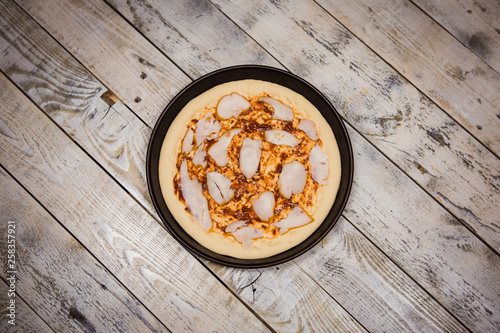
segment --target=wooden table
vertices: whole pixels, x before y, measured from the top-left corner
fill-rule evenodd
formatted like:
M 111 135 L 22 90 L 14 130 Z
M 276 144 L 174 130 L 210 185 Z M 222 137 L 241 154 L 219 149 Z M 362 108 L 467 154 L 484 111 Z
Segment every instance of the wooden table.
M 1 258 L 1 331 L 180 332 L 308 332 L 359 331 L 380 332 L 499 332 L 500 322 L 500 3 L 496 0 L 343 0 L 292 1 L 72 0 L 0 0 L 0 54 Z M 152 205 L 145 180 L 146 149 L 153 125 L 171 98 L 193 80 L 216 69 L 238 64 L 262 64 L 285 69 L 306 79 L 324 93 L 338 109 L 348 129 L 354 149 L 355 169 L 352 193 L 344 213 L 332 231 L 313 249 L 289 263 L 263 269 L 233 269 L 192 256 L 167 233 Z

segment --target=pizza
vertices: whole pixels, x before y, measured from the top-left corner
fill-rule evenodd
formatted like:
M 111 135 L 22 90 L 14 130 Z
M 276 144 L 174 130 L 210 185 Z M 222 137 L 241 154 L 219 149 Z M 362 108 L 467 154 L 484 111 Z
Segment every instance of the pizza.
M 222 84 L 207 91 L 190 101 L 179 113 L 168 130 L 161 149 L 159 165 L 160 185 L 167 206 L 176 220 L 187 233 L 206 248 L 220 254 L 246 259 L 265 258 L 282 252 L 299 244 L 313 233 L 322 223 L 332 206 L 339 188 L 341 168 L 339 150 L 331 128 L 314 105 L 298 93 L 275 83 L 257 80 L 242 80 Z

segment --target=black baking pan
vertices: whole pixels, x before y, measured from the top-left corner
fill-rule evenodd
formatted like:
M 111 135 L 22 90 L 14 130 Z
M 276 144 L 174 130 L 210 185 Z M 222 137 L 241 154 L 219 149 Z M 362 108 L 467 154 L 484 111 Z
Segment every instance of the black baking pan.
M 265 267 L 283 263 L 296 257 L 306 252 L 319 242 L 333 227 L 339 218 L 346 204 L 351 189 L 353 176 L 353 159 L 351 143 L 345 127 L 337 111 L 321 92 L 300 77 L 285 71 L 271 67 L 256 65 L 243 65 L 220 69 L 201 77 L 190 84 L 177 94 L 166 107 L 160 116 L 153 130 L 148 148 L 146 164 L 148 188 L 154 205 L 163 223 L 176 240 L 180 242 L 187 250 L 196 255 L 224 265 L 243 268 L 254 268 Z M 183 229 L 173 217 L 164 201 L 160 186 L 158 167 L 161 148 L 166 134 L 171 124 L 177 115 L 189 101 L 213 87 L 227 82 L 240 80 L 253 79 L 271 82 L 284 86 L 300 94 L 310 101 L 322 114 L 333 130 L 341 154 L 341 177 L 340 186 L 334 203 L 326 218 L 314 233 L 300 244 L 286 251 L 270 257 L 258 259 L 240 259 L 218 254 L 202 246 L 187 233 Z

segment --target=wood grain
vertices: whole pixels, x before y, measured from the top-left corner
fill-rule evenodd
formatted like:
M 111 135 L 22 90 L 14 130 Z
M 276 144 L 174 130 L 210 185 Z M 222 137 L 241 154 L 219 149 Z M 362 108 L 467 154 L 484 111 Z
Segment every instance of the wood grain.
M 264 298 L 265 293 L 259 293 L 260 297 L 255 301 L 258 302 L 263 302 L 261 303 L 254 304 L 256 308 L 261 309 L 269 309 L 262 303 L 264 303 L 269 299 L 265 297 Z M 291 287 L 291 290 L 309 290 L 310 286 L 310 284 L 306 285 L 308 286 L 303 286 L 299 283 L 303 283 L 302 276 L 300 280 L 299 278 L 296 283 Z M 318 328 L 322 328 L 323 323 L 328 323 L 332 321 L 326 318 L 322 318 L 318 323 Z M 292 269 L 287 270 L 284 272 L 302 272 L 304 271 L 297 266 Z M 292 320 L 293 325 L 292 325 L 288 328 L 292 329 L 294 327 L 307 327 L 307 325 L 301 324 L 303 325 L 298 324 Z M 403 295 L 400 300 L 395 301 L 394 305 L 395 304 L 399 304 L 404 303 L 404 300 L 406 296 Z M 306 310 L 299 308 L 295 309 L 294 308 L 295 313 L 302 314 L 300 313 L 305 313 Z M 329 305 L 328 307 L 329 309 L 327 313 L 330 312 L 330 313 L 334 313 L 334 309 L 333 305 Z M 321 296 L 320 300 L 321 299 L 328 299 L 324 297 L 326 296 L 320 294 Z M 273 281 L 272 283 L 268 282 L 266 286 L 272 286 Z M 394 169 L 390 169 L 390 170 L 385 172 L 391 173 Z M 245 292 L 248 293 L 249 288 L 245 288 Z M 347 283 L 350 281 L 346 279 L 343 283 Z M 300 318 L 306 318 L 307 316 L 305 314 Z M 290 302 L 291 300 L 292 302 L 297 298 L 291 298 Z M 288 293 L 288 295 L 292 295 L 295 293 Z M 370 304 L 371 300 L 370 300 L 366 303 Z M 383 310 L 378 310 L 382 312 L 386 309 L 381 309 Z M 367 308 L 368 308 L 368 305 L 363 305 Z M 412 324 L 416 327 L 418 327 L 418 325 Z M 368 292 L 369 292 L 370 288 L 367 288 Z M 317 294 L 316 290 L 313 294 Z M 389 308 L 390 310 L 390 306 L 393 304 L 389 304 Z M 333 310 L 329 310 L 331 306 Z M 266 310 L 262 310 L 263 314 Z M 430 322 L 432 322 L 432 319 L 429 319 Z M 260 281 L 260 283 L 264 283 L 263 281 Z M 389 281 L 389 287 L 387 288 L 390 288 L 390 283 Z M 375 189 L 373 193 L 376 193 Z M 245 277 L 249 277 L 246 274 Z M 253 280 L 247 280 L 250 282 Z M 427 315 L 421 315 L 424 317 Z M 277 326 L 281 327 L 281 325 L 277 325 Z M 388 212 L 385 214 L 389 214 Z M 369 217 L 365 217 L 366 219 Z M 276 312 L 276 307 L 275 310 Z
M 303 276 L 297 276 L 297 278 L 292 280 L 288 285 L 294 290 L 299 290 L 308 291 L 308 295 L 314 295 L 314 299 L 320 298 L 323 305 L 323 311 L 315 313 L 316 319 L 308 324 L 307 315 L 309 310 L 303 306 L 304 299 L 296 293 L 287 293 L 287 299 L 298 308 L 284 310 L 299 315 L 301 325 L 309 325 L 311 330 L 315 331 L 320 330 L 330 323 L 335 323 L 336 327 L 341 324 L 348 328 L 354 325 L 348 315 L 340 310 L 338 305 L 326 294 L 318 288 L 314 281 Z M 261 317 L 265 318 L 268 323 L 272 323 L 273 327 L 280 330 L 286 330 L 290 331 L 299 330 L 308 326 L 300 326 L 298 321 L 280 322 L 280 302 L 274 302 L 270 303 L 267 299 L 260 297 L 251 302 L 252 306 Z M 299 274 L 296 267 L 282 270 L 280 276 L 272 275 L 273 278 L 264 279 L 260 282 L 260 286 L 265 289 L 276 290 L 280 280 L 287 276 L 295 275 Z M 8 66 L 14 70 L 9 70 L 10 75 L 21 85 L 28 94 L 36 89 L 24 88 L 32 86 L 24 83 L 29 80 L 17 80 L 19 69 L 25 66 L 21 63 Z M 51 81 L 57 82 L 62 80 L 52 73 L 58 72 L 45 64 L 45 71 L 37 70 L 38 76 L 47 77 L 51 77 Z M 220 270 L 210 266 L 223 280 L 240 293 L 231 276 Z M 10 40 L 21 40 L 24 38 L 34 40 L 43 40 L 47 38 L 37 37 L 31 37 L 33 30 L 27 29 L 25 31 L 30 33 L 16 35 Z M 391 312 L 399 311 L 390 302 L 383 305 L 378 305 L 378 309 L 383 313 L 386 311 Z M 368 324 L 372 327 L 378 323 L 376 319 L 380 314 L 375 311 L 370 320 L 367 320 Z M 427 319 L 425 315 L 415 314 L 414 318 L 419 318 L 418 321 L 432 321 L 432 319 Z M 365 304 L 365 308 L 372 308 L 378 304 L 371 303 L 371 298 L 367 298 L 369 301 Z M 123 175 L 119 174 L 117 178 L 120 181 L 127 179 L 127 174 Z M 85 146 L 85 137 L 77 138 L 77 142 L 84 141 L 80 145 Z M 18 59 L 14 51 L 10 50 L 12 60 Z M 41 56 L 26 56 L 25 54 L 24 58 L 32 59 L 37 59 Z M 237 275 L 241 277 L 246 276 L 253 277 L 241 271 Z M 145 181 L 136 183 L 145 188 Z M 437 306 L 435 313 L 441 313 L 439 306 Z M 123 141 L 127 140 L 128 136 L 120 136 Z M 38 45 L 34 44 L 32 48 L 42 48 Z M 75 129 L 67 128 L 70 133 L 75 131 Z M 444 323 L 451 319 L 442 318 Z M 56 89 L 58 85 L 52 85 L 52 89 Z M 133 193 L 144 192 L 135 190 Z M 62 92 L 54 95 L 65 94 Z M 386 286 L 390 288 L 390 282 Z M 273 304 L 271 310 L 269 304 Z M 417 290 L 416 294 L 422 293 Z M 306 274 L 303 270 L 301 274 Z M 369 285 L 369 281 L 364 282 Z M 37 99 L 36 95 L 32 98 Z M 113 173 L 112 168 L 109 172 Z M 346 285 L 350 282 L 345 281 Z M 52 51 L 51 54 L 57 53 Z M 137 199 L 142 202 L 141 198 Z M 142 160 L 142 164 L 146 163 Z
M 58 45 L 51 41 L 50 37 L 30 22 L 30 18 L 25 16 L 20 13 L 3 9 L 7 16 L 16 17 L 15 21 L 4 18 L 5 31 L 3 43 L 9 45 L 5 47 L 6 60 L 0 63 L 1 68 L 68 133 L 82 147 L 95 159 L 143 205 L 148 208 L 152 215 L 157 215 L 149 199 L 144 172 L 146 143 L 137 144 L 137 149 L 132 150 L 126 155 L 128 159 L 116 159 L 112 149 L 95 149 L 91 143 L 96 142 L 102 143 L 111 142 L 118 147 L 129 147 L 137 135 L 132 131 L 99 131 L 99 140 L 95 139 L 94 131 L 87 129 L 92 127 L 119 128 L 120 122 L 114 124 L 115 117 L 103 113 L 88 117 L 88 113 L 76 110 L 61 98 L 56 98 L 52 96 L 66 96 L 68 91 L 78 91 L 83 82 L 78 82 L 76 74 L 71 76 L 76 78 L 69 83 L 59 73 L 60 69 L 67 68 L 68 73 L 73 67 L 75 72 L 85 72 L 84 68 L 79 67 Z M 323 299 L 324 309 L 315 314 L 316 320 L 310 323 L 311 327 L 317 327 L 316 322 L 328 321 L 334 320 L 348 327 L 357 327 L 355 321 L 328 295 L 321 290 L 312 279 L 302 276 L 302 282 L 303 286 Z M 136 116 L 134 119 L 128 118 L 126 126 L 136 129 L 145 126 Z M 57 63 L 57 67 L 52 65 L 51 58 L 45 58 L 43 54 L 34 53 L 39 49 L 48 50 L 51 57 L 64 60 Z M 86 126 L 90 118 L 99 120 L 94 126 Z M 14 25 L 19 30 L 15 33 L 11 33 L 8 28 Z M 103 110 L 112 113 L 117 104 L 124 106 L 118 101 L 111 109 Z M 23 50 L 34 50 L 33 53 L 21 51 L 19 45 L 24 45 Z M 88 72 L 86 80 L 92 82 L 93 76 Z M 97 99 L 96 105 L 101 102 L 98 95 L 88 97 Z M 34 82 L 29 78 L 33 76 L 42 78 Z M 137 165 L 137 168 L 126 168 L 122 165 Z M 276 277 L 267 283 L 276 285 Z M 293 301 L 297 307 L 301 307 L 301 302 Z M 280 328 L 287 323 L 276 323 Z M 128 110 L 120 110 L 121 115 Z M 139 181 L 130 182 L 131 178 Z M 145 192 L 147 195 L 137 195 Z M 259 311 L 260 315 L 266 314 Z M 286 328 L 290 330 L 293 326 Z M 47 82 L 51 82 L 50 87 Z
M 321 90 L 332 102 L 344 118 L 359 132 L 444 206 L 487 243 L 500 252 L 500 225 L 496 222 L 500 212 L 500 189 L 498 178 L 500 171 L 500 162 L 497 157 L 486 149 L 458 124 L 443 112 L 320 7 L 310 2 L 295 2 L 285 1 L 275 4 L 264 1 L 237 3 L 214 1 L 222 10 L 291 71 L 309 81 Z
M 96 109 L 85 112 L 74 106 L 67 100 L 68 91 L 78 91 L 85 82 L 79 82 L 78 77 L 85 77 L 88 82 L 97 81 L 53 41 L 27 17 L 13 8 L 2 8 L 7 17 L 0 18 L 6 28 L 0 45 L 5 45 L 4 52 L 6 58 L 0 62 L 0 66 L 21 89 L 35 101 L 82 147 L 97 161 L 144 206 L 148 208 L 152 215 L 157 216 L 149 198 L 144 174 L 146 143 L 136 139 L 138 130 L 146 127 L 136 116 L 128 117 L 125 125 L 121 127 L 122 121 L 114 114 L 119 110 L 119 115 L 127 115 L 129 111 L 118 101 L 110 108 Z M 323 299 L 324 309 L 315 313 L 315 320 L 309 324 L 313 329 L 317 327 L 316 323 L 335 321 L 347 327 L 357 327 L 355 321 L 328 295 L 322 291 L 312 279 L 303 276 L 301 282 L 303 286 Z M 96 102 L 81 103 L 83 106 L 104 104 L 99 89 L 96 95 L 89 94 L 88 98 Z M 74 79 L 69 82 L 60 74 L 61 70 L 70 73 L 87 73 L 83 75 L 70 75 Z M 118 159 L 113 152 L 130 150 Z M 269 285 L 276 285 L 278 277 L 268 280 Z M 56 63 L 52 62 L 51 58 L 65 59 Z M 102 147 L 119 147 L 119 149 L 98 149 Z M 37 53 L 37 50 L 49 50 L 45 54 Z M 297 307 L 301 307 L 302 303 L 292 300 Z M 14 25 L 17 30 L 12 33 L 9 28 Z M 275 323 L 281 328 L 287 323 Z M 34 81 L 30 78 L 34 76 L 39 77 Z M 126 130 L 124 126 L 135 130 Z M 118 127 L 121 131 L 112 131 Z M 286 327 L 290 331 L 294 326 Z M 123 108 L 116 110 L 117 105 Z M 132 146 L 136 149 L 125 149 Z M 129 165 L 138 167 L 123 167 Z M 267 314 L 259 312 L 260 316 Z M 72 100 L 78 105 L 79 101 Z M 101 129 L 96 133 L 95 128 Z M 298 312 L 302 309 L 294 310 Z
M 150 211 L 154 211 L 146 185 L 144 165 L 147 144 L 151 131 L 149 127 L 143 123 L 110 91 L 105 87 L 29 17 L 15 3 L 0 1 L 0 52 L 2 56 L 0 63 L 0 69 L 7 75 L 36 103 L 83 148 L 115 178 L 119 180 L 120 184 L 142 202 Z
M 0 331 L 7 333 L 24 333 L 28 332 L 39 333 L 50 333 L 55 332 L 24 302 L 17 294 L 15 297 L 15 305 L 16 309 L 15 318 L 15 325 L 13 326 L 7 322 L 12 319 L 6 315 L 10 315 L 10 309 L 6 308 L 9 306 L 10 299 L 8 295 L 10 288 L 5 281 L 0 281 L 0 306 L 1 304 L 0 313 Z M 2 255 L 2 264 L 4 258 Z M 2 267 L 6 267 L 3 264 Z
M 372 332 L 465 332 L 469 331 L 455 319 L 431 297 L 385 256 L 363 235 L 345 219 L 341 218 L 335 227 L 320 244 L 296 261 L 299 266 L 310 274 L 328 293 L 332 295 L 349 311 Z M 368 315 L 373 312 L 377 312 L 377 316 Z
M 458 1 L 448 0 L 411 0 L 417 5 L 428 15 L 445 28 L 473 52 L 487 63 L 498 72 L 500 72 L 500 19 L 500 2 L 487 0 L 462 0 Z
M 91 248 L 94 256 L 161 321 L 173 331 L 198 331 L 201 327 L 206 330 L 221 331 L 251 330 L 266 331 L 266 327 L 206 269 L 184 249 L 133 199 L 25 97 L 2 75 L 0 82 L 0 99 L 7 101 L 0 106 L 2 138 L 0 146 L 0 155 L 6 169 L 14 175 L 87 249 Z
M 103 1 L 95 0 L 82 2 L 77 0 L 67 1 L 36 1 L 22 0 L 17 2 L 39 23 L 80 61 L 86 65 L 96 77 L 134 111 L 142 115 L 145 122 L 149 124 L 154 123 L 156 119 L 172 97 L 186 85 L 190 82 L 189 78 L 183 73 L 156 48 L 145 39 Z
M 212 71 L 224 67 L 243 64 L 259 64 L 280 67 L 279 63 L 260 47 L 242 30 L 231 21 L 208 1 L 197 1 L 171 0 L 167 2 L 159 0 L 110 0 L 109 3 L 137 29 L 161 50 L 176 64 L 193 79 Z
M 408 0 L 394 0 L 388 1 L 376 0 L 341 1 L 319 0 L 318 3 L 331 13 L 339 21 L 417 87 L 496 154 L 500 156 L 500 94 L 500 75 L 486 64 Z
M 238 269 L 207 262 L 208 266 L 215 272 L 255 311 L 278 332 L 368 332 L 356 321 L 334 299 L 335 295 L 328 294 L 315 283 L 305 271 L 292 262 L 269 268 L 251 269 Z M 367 316 L 374 317 L 378 314 L 373 312 Z
M 444 210 L 438 203 L 422 193 L 421 189 L 399 170 L 390 170 L 390 163 L 358 134 L 348 127 L 354 149 L 354 162 L 356 166 L 351 197 L 343 215 L 397 265 L 402 269 L 465 325 L 474 332 L 491 332 L 500 326 L 500 290 L 497 279 L 500 274 L 500 257 L 464 227 L 459 221 Z M 369 258 L 377 263 L 378 259 Z
M 342 217 L 326 238 L 310 251 L 291 262 L 267 269 L 246 270 L 223 267 L 215 264 L 210 264 L 236 291 L 241 298 L 255 309 L 269 323 L 287 322 L 298 329 L 294 331 L 329 331 L 334 330 L 342 332 L 352 330 L 344 324 L 333 318 L 325 322 L 316 322 L 314 328 L 307 319 L 315 310 L 325 306 L 324 298 L 309 289 L 303 281 L 303 271 L 315 279 L 320 286 L 350 313 L 370 332 L 468 332 L 465 328 L 372 244 L 345 219 Z M 302 302 L 304 306 L 289 309 L 283 308 L 294 301 Z M 278 277 L 276 286 L 268 283 L 270 277 Z M 285 327 L 275 326 L 280 331 L 286 331 Z
M 167 328 L 160 322 L 141 304 L 70 234 L 22 188 L 10 177 L 2 172 L 0 176 L 1 182 L 0 197 L 4 206 L 0 215 L 1 221 L 16 221 L 16 228 L 17 286 L 18 293 L 28 302 L 38 315 L 56 331 L 139 332 L 151 331 L 160 332 L 168 332 Z M 7 235 L 7 225 L 3 222 L 0 228 L 1 235 Z M 2 240 L 2 249 L 6 248 L 5 238 Z M 7 274 L 2 271 L 1 277 L 6 280 Z M 50 260 L 41 260 L 41 258 L 50 258 Z

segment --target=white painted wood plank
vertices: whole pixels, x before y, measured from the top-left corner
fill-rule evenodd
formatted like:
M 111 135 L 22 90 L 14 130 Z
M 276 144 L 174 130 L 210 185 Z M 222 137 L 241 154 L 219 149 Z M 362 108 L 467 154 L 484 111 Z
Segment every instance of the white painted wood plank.
M 236 291 L 241 298 L 259 312 L 267 322 L 289 322 L 299 329 L 295 331 L 337 331 L 344 332 L 348 330 L 335 321 L 316 323 L 315 328 L 307 319 L 308 313 L 322 307 L 323 301 L 321 297 L 307 288 L 303 281 L 303 272 L 314 278 L 320 286 L 334 298 L 370 332 L 468 332 L 465 328 L 371 243 L 345 219 L 341 218 L 337 224 L 323 241 L 307 253 L 291 262 L 271 268 L 251 270 L 234 269 L 210 264 Z M 293 300 L 304 303 L 304 307 L 297 307 L 288 311 L 287 307 Z M 279 277 L 278 284 L 271 285 L 266 281 L 275 276 Z M 287 330 L 277 326 L 279 332 Z
M 500 152 L 500 88 L 500 74 L 486 64 L 408 0 L 368 0 L 346 1 L 318 0 L 318 3 L 322 6 L 366 44 L 447 112 L 457 121 L 499 156 Z M 453 6 L 450 11 L 456 10 Z
M 149 198 L 144 174 L 145 156 L 147 142 L 138 143 L 137 132 L 149 131 L 145 125 L 118 101 L 110 110 L 100 97 L 103 90 L 93 76 L 84 69 L 54 42 L 25 15 L 17 10 L 15 6 L 9 7 L 0 7 L 0 24 L 4 32 L 0 41 L 0 49 L 5 56 L 0 63 L 0 67 L 17 84 L 82 147 L 127 189 L 143 205 L 149 209 L 151 214 L 156 215 Z M 358 331 L 362 328 L 327 294 L 318 287 L 316 283 L 302 273 L 300 286 L 321 299 L 322 309 L 304 319 L 317 332 L 323 323 L 335 322 L 338 327 Z M 298 328 L 287 322 L 273 324 L 290 332 Z M 292 309 L 291 312 L 302 312 L 303 303 L 291 298 L 291 304 L 300 309 Z M 266 282 L 270 285 L 276 285 L 280 277 L 274 276 Z M 72 97 L 78 95 L 84 102 Z M 97 87 L 87 90 L 86 86 Z M 112 131 L 118 127 L 121 131 Z M 120 118 L 127 118 L 126 123 Z M 105 107 L 97 108 L 104 103 Z M 58 58 L 59 62 L 51 61 Z M 267 313 L 259 312 L 261 316 Z M 65 77 L 72 77 L 70 81 Z
M 2 56 L 0 63 L 0 69 L 5 73 L 35 102 L 114 177 L 119 179 L 121 185 L 136 197 L 150 210 L 154 211 L 145 182 L 145 171 L 144 167 L 145 151 L 151 132 L 150 128 L 139 120 L 120 100 L 81 65 L 14 3 L 10 2 L 0 1 L 0 52 Z
M 208 1 L 163 0 L 112 0 L 108 2 L 136 28 L 160 49 L 176 64 L 192 78 L 196 78 L 211 71 L 224 67 L 243 64 L 259 64 L 280 67 L 279 63 L 253 41 L 238 27 Z
M 310 283 L 310 278 L 302 269 L 292 262 L 269 268 L 253 269 L 236 269 L 208 262 L 207 264 L 225 281 L 235 290 L 238 295 L 258 313 L 278 332 L 367 332 L 360 324 L 345 319 L 345 310 L 336 303 L 332 303 L 330 295 Z M 330 316 L 319 316 L 315 314 L 329 312 Z M 367 316 L 375 316 L 374 312 Z
M 87 248 L 92 250 L 93 255 L 160 320 L 173 331 L 198 331 L 202 329 L 217 331 L 267 331 L 266 327 L 203 266 L 185 250 L 131 197 L 82 151 L 1 74 L 0 87 L 0 99 L 7 101 L 0 106 L 2 138 L 0 146 L 0 156 L 6 168 Z
M 496 250 L 500 251 L 500 225 L 496 219 L 500 214 L 500 187 L 498 179 L 500 172 L 500 163 L 497 157 L 490 152 L 407 81 L 364 45 L 320 7 L 308 1 L 296 2 L 285 1 L 275 4 L 264 1 L 234 3 L 215 0 L 216 5 L 289 69 L 318 87 L 334 104 L 343 117 L 389 158 L 466 225 Z
M 444 27 L 472 51 L 498 72 L 500 72 L 500 2 L 488 0 L 411 0 L 417 5 L 437 22 Z
M 141 114 L 143 119 L 148 123 L 153 123 L 172 97 L 186 85 L 190 82 L 189 78 L 185 75 L 150 43 L 145 39 L 104 2 L 99 0 L 81 1 L 77 0 L 67 1 L 39 1 L 21 0 L 16 2 L 20 5 L 55 37 L 66 48 L 71 50 L 73 56 L 86 65 L 103 84 L 108 87 L 127 105 L 134 111 Z
M 390 170 L 391 163 L 350 127 L 349 132 L 354 148 L 354 163 L 357 167 L 355 170 L 352 197 L 345 209 L 344 216 L 400 267 L 471 330 L 475 332 L 491 332 L 500 326 L 500 287 L 497 280 L 500 275 L 500 257 L 470 232 L 456 219 L 428 196 L 422 195 L 420 188 L 399 170 Z
M 10 286 L 3 281 L 0 281 L 0 306 L 1 304 L 0 313 L 0 331 L 7 333 L 24 333 L 28 332 L 45 333 L 53 333 L 54 331 L 29 307 L 19 296 L 15 296 L 15 313 L 11 314 L 16 316 L 12 318 L 10 311 L 7 307 L 10 306 L 10 299 L 9 295 L 10 291 Z M 5 256 L 2 255 L 2 264 Z M 12 323 L 8 322 L 15 319 Z M 6 221 L 2 221 L 3 224 Z M 13 322 L 16 325 L 12 325 Z
M 16 287 L 18 292 L 44 320 L 56 331 L 133 332 L 168 332 L 167 328 L 160 322 L 141 304 L 72 236 L 10 176 L 0 172 L 0 197 L 3 208 L 0 214 L 1 221 L 14 221 L 16 226 L 15 232 L 16 248 Z M 7 235 L 7 223 L 2 223 L 0 229 L 2 235 Z M 4 280 L 9 275 L 2 271 L 0 275 Z
M 323 288 L 338 299 L 344 307 L 363 323 L 372 321 L 367 328 L 372 332 L 467 332 L 468 330 L 448 314 L 446 310 L 436 305 L 436 301 L 428 294 L 417 287 L 415 283 L 392 262 L 385 256 L 354 227 L 342 217 L 336 226 L 318 246 L 297 261 L 298 265 L 316 279 Z M 387 311 L 387 304 L 391 304 L 391 311 Z M 369 316 L 375 311 L 379 316 Z

